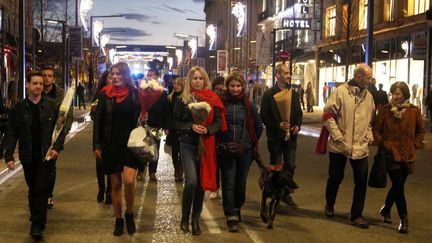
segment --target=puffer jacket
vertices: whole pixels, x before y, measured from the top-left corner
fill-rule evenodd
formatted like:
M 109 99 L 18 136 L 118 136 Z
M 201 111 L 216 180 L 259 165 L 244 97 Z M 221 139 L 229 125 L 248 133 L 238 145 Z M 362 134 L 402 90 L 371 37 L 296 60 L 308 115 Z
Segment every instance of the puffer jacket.
M 336 118 L 336 120 L 332 118 L 324 121 L 324 125 L 330 134 L 330 139 L 328 145 L 328 151 L 335 153 L 342 154 L 347 157 L 355 160 L 367 157 L 369 154 L 368 144 L 373 142 L 372 128 L 371 125 L 374 117 L 375 107 L 372 95 L 366 90 L 350 84 L 356 81 L 352 80 L 335 89 L 327 101 L 324 111 L 334 114 Z
M 415 150 L 421 147 L 425 132 L 424 124 L 420 108 L 413 105 L 409 106 L 404 113 L 402 119 L 395 118 L 391 110 L 392 106 L 389 104 L 379 108 L 377 117 L 373 129 L 373 134 L 375 139 L 375 143 L 379 144 L 382 143 L 384 150 L 394 161 L 398 162 L 413 163 L 416 159 L 416 155 Z

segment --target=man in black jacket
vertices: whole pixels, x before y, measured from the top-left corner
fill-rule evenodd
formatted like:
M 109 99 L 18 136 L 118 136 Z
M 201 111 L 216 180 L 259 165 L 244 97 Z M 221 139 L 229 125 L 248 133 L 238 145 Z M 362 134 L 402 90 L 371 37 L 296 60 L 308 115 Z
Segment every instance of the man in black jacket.
M 41 71 L 31 71 L 27 77 L 26 82 L 26 86 L 28 94 L 27 98 L 17 103 L 10 112 L 7 131 L 5 139 L 5 153 L 4 155 L 7 166 L 11 171 L 15 169 L 15 160 L 13 155 L 17 142 L 19 143 L 19 158 L 23 167 L 25 179 L 28 186 L 28 197 L 32 223 L 30 232 L 31 236 L 34 240 L 41 240 L 43 236 L 42 233 L 46 225 L 47 208 L 46 203 L 49 196 L 50 176 L 53 172 L 54 168 L 54 161 L 63 147 L 65 136 L 63 129 L 59 137 L 53 145 L 53 149 L 49 150 L 51 143 L 51 138 L 59 110 L 54 101 L 48 98 L 42 97 L 43 85 L 43 77 Z M 44 158 L 48 151 L 51 161 L 45 161 Z
M 297 135 L 300 130 L 302 122 L 302 111 L 299 100 L 299 95 L 293 88 L 292 92 L 291 113 L 290 122 L 282 121 L 281 117 L 273 97 L 277 93 L 286 89 L 291 89 L 291 80 L 289 68 L 284 64 L 278 64 L 275 71 L 277 81 L 275 85 L 266 91 L 263 95 L 260 112 L 262 120 L 266 127 L 267 141 L 267 145 L 270 156 L 270 163 L 274 165 L 279 164 L 283 162 L 283 168 L 287 170 L 294 175 L 295 165 L 295 155 L 297 143 Z M 297 206 L 289 195 L 289 193 L 285 193 L 286 196 L 282 200 L 290 206 Z M 285 136 L 286 132 L 290 132 L 290 139 L 285 142 Z
M 55 83 L 55 73 L 53 67 L 45 67 L 42 69 L 43 79 L 43 89 L 42 96 L 55 100 L 57 106 L 60 106 L 63 100 L 65 93 L 63 89 Z M 50 193 L 49 197 L 47 201 L 47 208 L 54 208 L 54 201 L 52 200 L 56 177 L 56 160 L 53 160 L 53 164 L 54 168 L 51 178 L 50 189 Z M 65 127 L 65 133 L 67 134 L 71 128 L 73 120 L 73 107 L 71 106 L 66 120 Z
M 163 129 L 166 135 L 168 134 L 169 125 L 171 121 L 171 114 L 166 92 L 164 91 L 156 103 L 149 109 L 148 114 L 147 125 L 152 128 L 159 130 Z M 158 160 L 154 161 L 149 161 L 149 179 L 152 181 L 157 181 L 156 172 L 157 172 Z M 150 80 L 154 80 L 159 81 L 160 73 L 155 69 L 149 69 L 146 77 Z M 137 180 L 143 180 L 143 174 L 144 168 L 138 168 Z M 159 149 L 160 146 L 160 136 L 158 136 L 156 142 Z

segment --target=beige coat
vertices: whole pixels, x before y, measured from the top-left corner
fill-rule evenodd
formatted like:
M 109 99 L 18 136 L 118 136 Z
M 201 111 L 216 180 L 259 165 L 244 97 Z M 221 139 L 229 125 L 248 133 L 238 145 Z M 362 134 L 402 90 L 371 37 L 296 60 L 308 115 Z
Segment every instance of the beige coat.
M 334 90 L 328 100 L 324 109 L 324 112 L 329 112 L 335 115 L 336 119 L 332 118 L 324 122 L 324 125 L 330 134 L 330 139 L 328 145 L 328 151 L 335 153 L 342 154 L 347 157 L 357 160 L 367 157 L 369 154 L 368 144 L 373 142 L 372 128 L 371 125 L 374 115 L 375 108 L 372 95 L 365 89 L 362 90 L 358 87 L 345 83 Z

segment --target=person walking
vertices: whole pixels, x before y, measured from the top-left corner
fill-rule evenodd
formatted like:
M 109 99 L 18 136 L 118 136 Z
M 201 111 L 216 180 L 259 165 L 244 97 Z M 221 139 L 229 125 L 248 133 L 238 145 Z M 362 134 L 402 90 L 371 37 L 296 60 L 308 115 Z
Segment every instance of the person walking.
M 201 235 L 200 220 L 200 216 L 202 209 L 204 197 L 204 190 L 216 190 L 216 173 L 215 138 L 214 134 L 219 131 L 225 131 L 227 128 L 225 118 L 225 109 L 220 99 L 217 94 L 210 90 L 211 84 L 207 74 L 204 68 L 197 66 L 193 66 L 190 70 L 187 75 L 184 88 L 180 98 L 175 100 L 173 116 L 173 128 L 180 132 L 180 153 L 185 175 L 184 187 L 182 197 L 182 213 L 180 229 L 184 232 L 189 232 L 189 220 L 192 215 L 192 235 Z M 211 108 L 204 125 L 195 122 L 191 112 L 187 105 L 198 101 L 206 102 Z M 205 153 L 199 151 L 199 140 L 202 139 L 205 147 Z
M 53 68 L 49 66 L 47 66 L 42 69 L 43 77 L 43 89 L 42 96 L 55 100 L 57 106 L 61 106 L 65 93 L 63 89 L 55 83 L 56 81 L 55 72 Z M 53 160 L 53 168 L 52 173 L 50 176 L 51 180 L 50 187 L 50 193 L 49 197 L 47 201 L 47 207 L 50 209 L 54 207 L 53 192 L 54 192 L 56 177 L 56 160 Z M 70 130 L 72 126 L 73 120 L 73 106 L 70 107 L 65 126 L 65 130 L 66 136 Z
M 241 208 L 245 202 L 246 185 L 248 173 L 252 162 L 254 152 L 257 148 L 258 142 L 262 132 L 263 126 L 255 105 L 249 101 L 249 97 L 245 93 L 247 85 L 242 76 L 237 73 L 232 73 L 225 79 L 225 92 L 222 98 L 227 111 L 226 117 L 228 130 L 220 133 L 218 144 L 233 142 L 240 142 L 243 146 L 243 154 L 235 156 L 227 156 L 219 155 L 218 158 L 221 170 L 222 185 L 223 207 L 227 222 L 228 230 L 232 232 L 238 232 L 238 224 L 241 220 Z
M 167 97 L 167 93 L 164 91 L 156 102 L 148 111 L 148 116 L 147 125 L 153 130 L 157 130 L 156 141 L 157 146 L 159 152 L 161 138 L 162 134 L 162 129 L 167 135 L 169 130 L 171 119 L 171 113 L 169 112 L 170 108 Z M 148 161 L 149 167 L 148 169 L 149 173 L 149 179 L 155 182 L 157 181 L 156 172 L 157 172 L 158 160 Z M 158 70 L 154 69 L 150 69 L 147 73 L 147 78 L 150 80 L 154 80 L 159 81 L 160 74 Z M 138 169 L 138 174 L 137 178 L 139 181 L 143 180 L 144 167 L 140 166 Z
M 398 229 L 398 233 L 408 233 L 408 215 L 407 204 L 404 191 L 404 185 L 409 174 L 413 172 L 415 166 L 416 156 L 415 150 L 421 148 L 425 133 L 424 123 L 421 113 L 421 109 L 410 103 L 410 91 L 408 85 L 403 82 L 395 82 L 390 89 L 392 96 L 389 104 L 380 107 L 373 129 L 373 134 L 375 139 L 375 143 L 382 145 L 383 151 L 385 155 L 387 173 L 391 179 L 392 185 L 386 197 L 385 202 L 379 213 L 384 217 L 384 222 L 391 223 L 391 209 L 394 203 L 396 203 L 397 208 L 400 219 L 400 223 Z
M 136 230 L 134 219 L 134 210 L 135 188 L 136 172 L 139 165 L 139 161 L 127 147 L 128 138 L 131 132 L 136 126 L 139 115 L 141 111 L 138 99 L 138 93 L 134 85 L 129 67 L 125 62 L 118 62 L 112 66 L 110 70 L 112 77 L 112 85 L 105 86 L 101 91 L 98 98 L 98 103 L 96 107 L 93 134 L 93 149 L 95 158 L 103 161 L 104 172 L 110 175 L 111 183 L 111 195 L 115 220 L 115 227 L 113 233 L 116 237 L 123 234 L 124 220 L 126 220 L 126 226 L 128 234 L 134 234 Z M 123 219 L 122 212 L 122 185 L 124 185 L 125 203 L 126 201 L 125 219 Z
M 348 82 L 341 85 L 334 90 L 330 96 L 324 108 L 324 117 L 329 114 L 328 119 L 323 122 L 330 135 L 330 139 L 328 143 L 329 157 L 330 162 L 328 172 L 329 176 L 327 181 L 326 192 L 326 204 L 324 210 L 325 217 L 334 217 L 334 207 L 339 186 L 344 178 L 344 171 L 347 159 L 349 159 L 353 170 L 355 187 L 351 209 L 350 220 L 352 225 L 362 228 L 369 228 L 368 224 L 362 217 L 367 187 L 369 143 L 373 142 L 372 128 L 371 123 L 375 113 L 375 108 L 372 95 L 366 90 L 372 76 L 372 69 L 366 64 L 360 64 L 355 68 L 353 78 Z
M 180 157 L 180 143 L 179 139 L 180 137 L 178 131 L 172 128 L 170 128 L 169 132 L 166 138 L 166 144 L 171 147 L 171 155 L 174 168 L 174 175 L 175 181 L 183 181 L 183 169 Z M 179 98 L 183 90 L 185 84 L 185 80 L 181 77 L 177 77 L 173 83 L 173 88 L 172 92 L 168 96 L 168 101 L 170 105 L 170 110 L 172 115 L 174 109 L 174 105 L 175 101 Z
M 111 181 L 109 175 L 105 176 L 103 167 L 103 163 L 102 159 L 96 159 L 96 171 L 98 187 L 97 200 L 98 203 L 102 203 L 104 200 L 104 193 L 105 195 L 105 204 L 108 205 L 112 204 L 111 193 Z M 93 98 L 93 103 L 92 101 L 90 116 L 93 122 L 95 121 L 95 113 L 98 102 L 98 98 L 99 94 L 103 88 L 107 85 L 112 85 L 112 78 L 109 70 L 106 70 L 102 75 L 99 81 L 98 87 Z M 106 184 L 105 182 L 105 178 L 106 176 Z
M 274 165 L 283 161 L 283 168 L 289 171 L 294 176 L 296 166 L 295 163 L 295 156 L 297 145 L 297 135 L 301 128 L 303 114 L 299 100 L 299 95 L 291 86 L 291 75 L 288 66 L 284 64 L 278 64 L 275 71 L 277 80 L 276 85 L 264 92 L 260 110 L 261 118 L 266 128 L 267 140 L 267 146 L 270 156 L 270 162 Z M 273 96 L 278 93 L 287 89 L 292 89 L 291 114 L 290 121 L 282 121 L 281 117 Z M 297 205 L 293 200 L 289 193 L 285 193 L 285 196 L 281 199 L 287 204 L 293 207 L 297 207 Z M 290 133 L 290 138 L 286 140 L 286 133 Z
M 314 93 L 312 88 L 312 84 L 309 82 L 308 82 L 306 90 L 307 112 L 313 112 L 313 106 L 315 101 L 314 97 Z
M 380 83 L 379 86 L 379 88 L 376 95 L 377 96 L 375 101 L 375 105 L 377 109 L 378 108 L 386 104 L 388 104 L 388 97 L 387 92 L 383 90 L 383 84 Z
M 80 110 L 82 105 L 84 109 L 86 109 L 85 102 L 85 87 L 80 81 L 77 87 L 76 91 L 78 98 L 78 107 Z
M 428 115 L 430 119 L 429 118 L 431 133 L 432 131 L 432 89 L 430 89 L 425 99 L 425 107 L 426 105 Z
M 63 128 L 56 141 L 52 144 L 52 136 L 57 117 L 59 112 L 59 108 L 54 101 L 42 95 L 43 87 L 43 74 L 39 71 L 31 71 L 27 76 L 26 81 L 27 97 L 23 100 L 15 104 L 9 114 L 8 126 L 4 142 L 5 148 L 4 156 L 8 169 L 12 170 L 16 169 L 14 154 L 16 144 L 19 143 L 19 158 L 23 167 L 25 180 L 28 187 L 28 203 L 30 210 L 30 219 L 31 223 L 30 234 L 32 239 L 38 241 L 43 238 L 43 234 L 47 221 L 47 202 L 50 192 L 51 176 L 55 167 L 54 163 L 63 147 L 65 139 L 65 131 Z M 47 161 L 44 159 L 48 151 L 51 160 Z M 49 149 L 51 145 L 53 149 Z

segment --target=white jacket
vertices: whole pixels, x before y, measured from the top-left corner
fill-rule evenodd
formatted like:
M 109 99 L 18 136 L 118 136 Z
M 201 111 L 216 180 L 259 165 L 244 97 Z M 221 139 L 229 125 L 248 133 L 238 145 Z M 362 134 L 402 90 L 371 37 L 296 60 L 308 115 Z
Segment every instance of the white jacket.
M 335 115 L 336 119 L 331 118 L 324 122 L 324 125 L 330 133 L 330 139 L 328 145 L 328 151 L 335 153 L 342 154 L 347 157 L 355 160 L 367 157 L 369 154 L 368 144 L 372 142 L 373 140 L 371 125 L 375 112 L 375 107 L 372 95 L 365 89 L 362 90 L 358 87 L 346 83 L 334 89 L 325 106 L 324 112 L 329 112 Z

